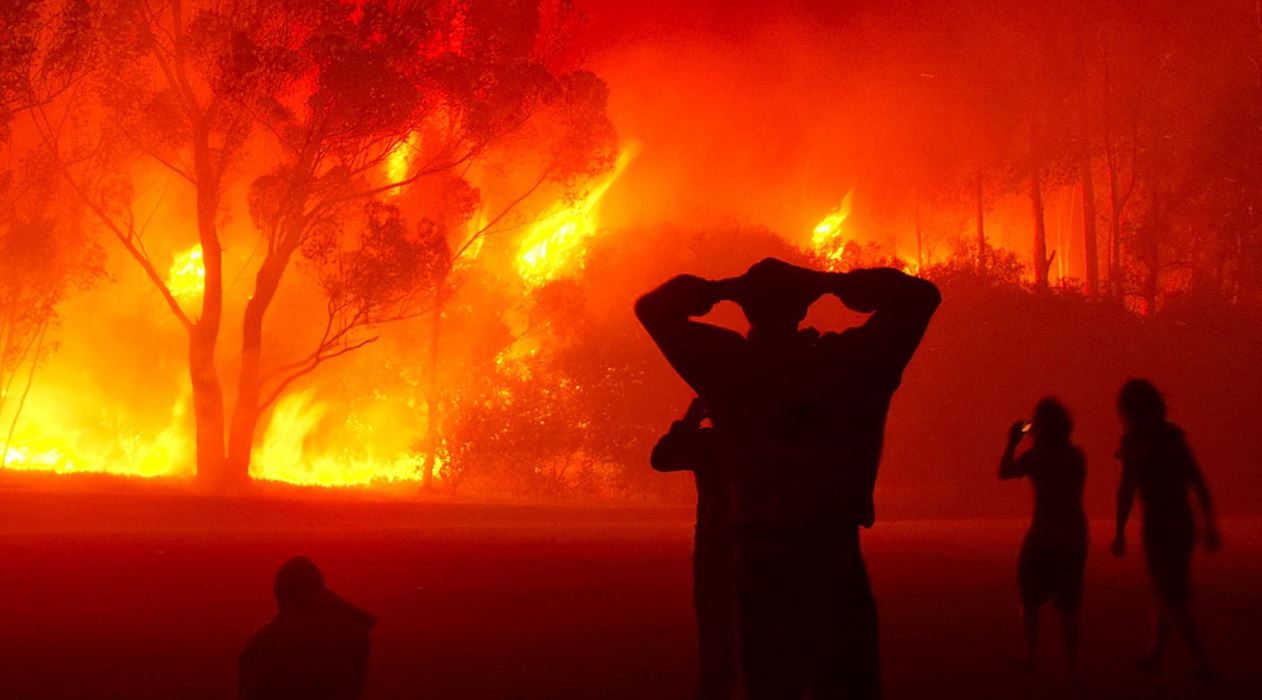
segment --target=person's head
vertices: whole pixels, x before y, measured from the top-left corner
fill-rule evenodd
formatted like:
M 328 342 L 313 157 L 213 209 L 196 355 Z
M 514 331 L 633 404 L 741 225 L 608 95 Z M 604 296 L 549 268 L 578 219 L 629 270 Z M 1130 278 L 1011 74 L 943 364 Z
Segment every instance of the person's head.
M 1055 397 L 1049 396 L 1040 400 L 1035 407 L 1030 430 L 1036 442 L 1047 443 L 1063 443 L 1069 440 L 1073 425 L 1071 416 L 1062 403 Z
M 313 600 L 326 590 L 323 575 L 313 562 L 306 557 L 298 556 L 287 561 L 278 569 L 274 583 L 274 591 L 278 606 L 281 611 L 300 606 Z
M 812 288 L 809 280 L 802 274 L 802 270 L 775 258 L 766 258 L 751 266 L 745 274 L 733 281 L 735 288 L 733 300 L 739 304 L 750 325 L 750 337 L 773 339 L 793 336 L 804 319 L 810 306 L 819 296 L 818 291 Z
M 1147 379 L 1131 379 L 1124 384 L 1119 392 L 1117 403 L 1118 413 L 1127 429 L 1141 428 L 1163 424 L 1166 419 L 1166 404 L 1160 391 Z

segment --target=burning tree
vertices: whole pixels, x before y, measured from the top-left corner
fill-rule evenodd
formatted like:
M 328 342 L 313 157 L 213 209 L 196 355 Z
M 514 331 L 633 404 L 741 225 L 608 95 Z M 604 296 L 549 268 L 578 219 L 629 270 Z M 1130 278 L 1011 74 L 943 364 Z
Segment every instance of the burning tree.
M 385 0 L 289 2 L 265 0 L 235 3 L 117 0 L 93 7 L 81 0 L 29 2 L 20 14 L 21 50 L 5 53 L 5 93 L 56 158 L 59 175 L 140 267 L 188 336 L 199 477 L 219 487 L 241 484 L 247 476 L 259 418 L 292 382 L 326 361 L 374 341 L 369 327 L 430 311 L 441 299 L 455 244 L 463 250 L 470 205 L 408 210 L 385 202 L 406 188 L 445 181 L 463 182 L 469 168 L 534 120 L 553 118 L 538 179 L 503 208 L 509 210 L 545 181 L 571 182 L 612 165 L 614 134 L 604 113 L 604 86 L 590 73 L 563 73 L 550 64 L 558 37 L 545 28 L 538 3 L 491 0 L 394 2 Z M 252 172 L 248 209 L 263 251 L 243 314 L 235 403 L 228 414 L 216 358 L 224 312 L 224 228 L 233 184 Z M 193 192 L 198 285 L 191 295 L 165 276 L 151 251 L 146 221 L 135 214 L 137 173 L 156 164 Z M 310 260 L 327 298 L 327 317 L 310 353 L 267 366 L 266 315 L 298 255 Z M 394 161 L 405 146 L 417 152 L 403 168 Z M 462 202 L 478 201 L 478 192 L 466 185 Z M 475 236 L 485 235 L 504 212 L 499 212 Z M 199 310 L 186 308 L 199 297 Z
M 56 198 L 55 180 L 43 177 L 38 157 L 26 160 L 26 175 L 19 178 L 11 171 L 0 172 L 0 416 L 3 435 L 0 439 L 0 466 L 8 465 L 13 435 L 40 362 L 51 349 L 47 331 L 58 320 L 58 306 L 68 293 L 91 283 L 100 273 L 100 251 L 71 217 L 54 218 L 50 210 Z

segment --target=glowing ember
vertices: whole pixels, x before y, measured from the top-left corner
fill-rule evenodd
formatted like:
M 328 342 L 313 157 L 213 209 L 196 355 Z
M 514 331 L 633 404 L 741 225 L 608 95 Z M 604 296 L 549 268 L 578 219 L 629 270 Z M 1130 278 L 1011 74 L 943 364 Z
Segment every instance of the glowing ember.
M 813 231 L 811 240 L 812 250 L 828 269 L 836 269 L 840 263 L 846 242 L 842 234 L 844 224 L 850 215 L 852 206 L 853 188 L 843 198 L 840 204 L 836 207 L 816 225 Z
M 517 262 L 518 273 L 528 286 L 535 287 L 582 270 L 589 240 L 596 232 L 598 224 L 596 215 L 600 201 L 608 190 L 638 153 L 638 148 L 632 144 L 622 150 L 611 173 L 591 187 L 586 196 L 574 203 L 558 202 L 530 228 L 523 240 Z
M 166 283 L 173 296 L 182 304 L 188 304 L 199 300 L 203 294 L 205 283 L 205 270 L 203 262 L 203 252 L 200 244 L 196 244 L 190 248 L 176 253 L 168 272 Z

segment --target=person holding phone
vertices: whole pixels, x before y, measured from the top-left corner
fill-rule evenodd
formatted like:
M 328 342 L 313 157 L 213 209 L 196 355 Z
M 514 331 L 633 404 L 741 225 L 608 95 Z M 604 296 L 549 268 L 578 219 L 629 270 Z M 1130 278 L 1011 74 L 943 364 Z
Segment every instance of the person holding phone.
M 1052 602 L 1060 614 L 1063 646 L 1068 674 L 1071 680 L 1077 680 L 1078 619 L 1087 546 L 1087 524 L 1082 502 L 1086 473 L 1085 458 L 1081 450 L 1071 442 L 1072 418 L 1058 399 L 1047 397 L 1037 403 L 1032 421 L 1018 421 L 1011 426 L 1007 446 L 1000 461 L 999 474 L 1000 479 L 1029 478 L 1034 490 L 1034 515 L 1019 556 L 1017 575 L 1026 645 L 1023 666 L 1032 671 L 1036 668 L 1040 610 L 1045 603 Z M 1029 434 L 1032 445 L 1018 457 L 1015 451 Z

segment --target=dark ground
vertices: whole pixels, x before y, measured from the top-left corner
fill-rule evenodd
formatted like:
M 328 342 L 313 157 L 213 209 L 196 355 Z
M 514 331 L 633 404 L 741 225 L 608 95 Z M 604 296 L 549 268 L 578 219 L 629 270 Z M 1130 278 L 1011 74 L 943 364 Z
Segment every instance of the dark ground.
M 271 614 L 270 581 L 275 567 L 290 554 L 305 553 L 323 567 L 331 587 L 378 615 L 368 698 L 687 698 L 693 679 L 693 634 L 689 594 L 690 514 L 682 510 L 604 509 L 395 503 L 214 500 L 179 495 L 71 494 L 0 491 L 0 698 L 230 698 L 234 693 L 236 653 L 251 631 Z M 1060 680 L 1055 624 L 1048 623 L 1048 658 L 1043 673 L 1032 680 L 1007 667 L 1005 659 L 1019 645 L 1013 569 L 1024 523 L 1016 520 L 881 522 L 863 538 L 881 610 L 884 671 L 889 698 L 1091 697 L 1095 698 L 1262 697 L 1262 599 L 1262 519 L 1226 519 L 1224 553 L 1195 561 L 1202 615 L 1223 679 L 1206 691 L 1185 681 L 1186 656 L 1178 646 L 1164 675 L 1145 676 L 1129 670 L 1145 639 L 1147 599 L 1137 539 L 1131 557 L 1119 563 L 1107 555 L 1108 523 L 1094 522 L 1084 607 L 1084 687 L 1075 693 Z

